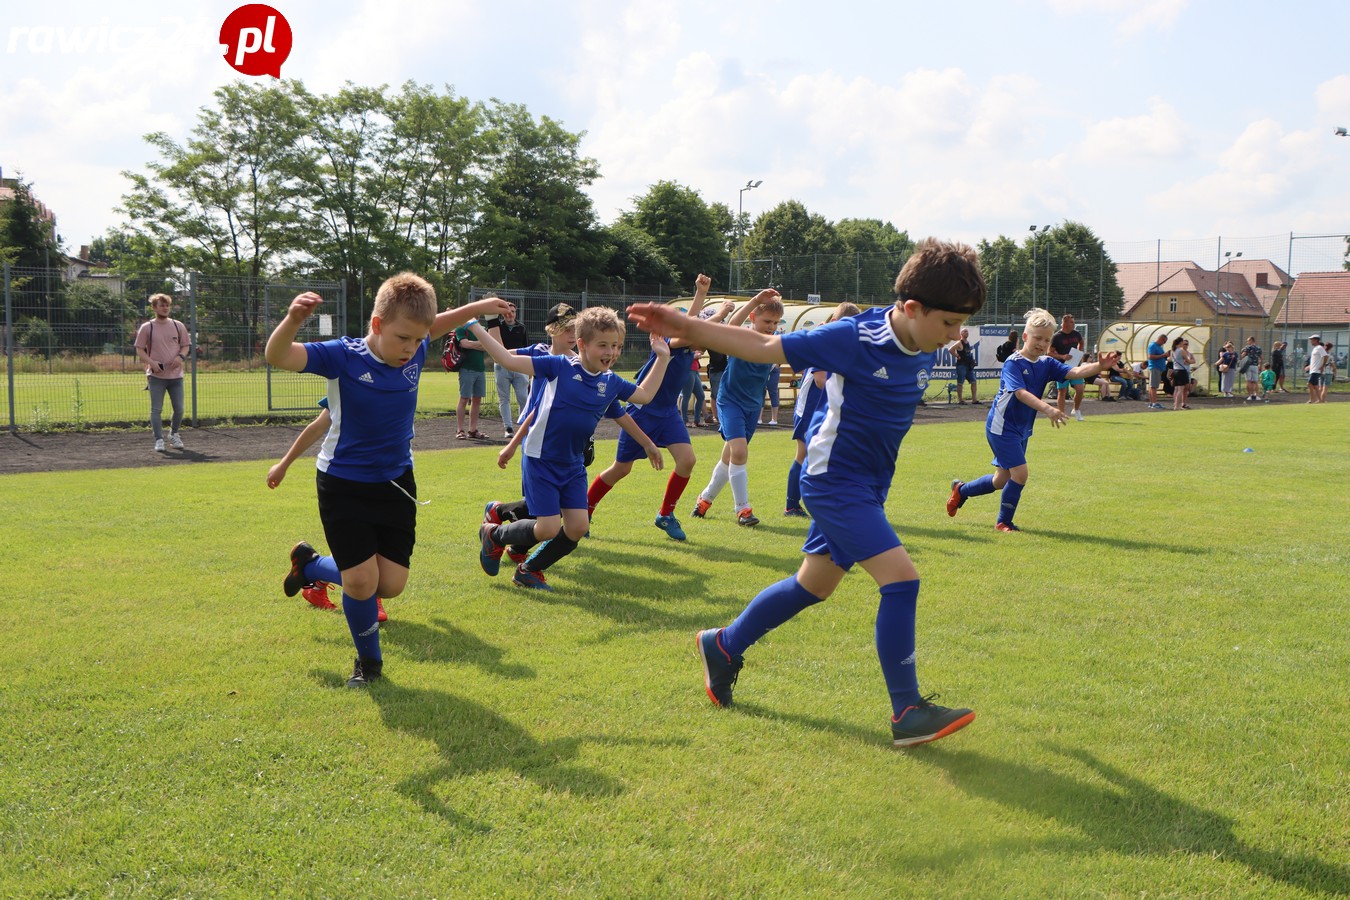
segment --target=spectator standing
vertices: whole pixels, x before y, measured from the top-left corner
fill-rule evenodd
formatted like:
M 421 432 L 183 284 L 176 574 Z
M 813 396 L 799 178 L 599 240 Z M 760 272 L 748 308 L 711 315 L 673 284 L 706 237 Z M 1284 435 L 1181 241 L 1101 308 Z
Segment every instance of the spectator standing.
M 523 413 L 529 389 L 529 377 L 523 373 L 511 371 L 505 367 L 494 364 L 496 386 L 505 439 L 513 437 L 516 418 L 511 414 L 511 395 L 514 390 L 517 412 Z M 494 335 L 505 348 L 513 352 L 529 345 L 527 331 L 518 318 L 516 304 L 508 302 L 508 310 L 504 312 Z
M 463 440 L 467 438 L 483 439 L 487 437 L 478 430 L 480 406 L 486 390 L 485 355 L 482 343 L 474 339 L 466 326 L 455 329 L 455 336 L 462 350 L 462 362 L 458 372 L 459 386 L 459 399 L 456 411 L 457 425 L 456 439 Z M 469 413 L 469 427 L 466 433 L 464 419 L 467 406 Z M 483 299 L 490 299 L 496 295 L 485 295 Z
M 1305 368 L 1308 373 L 1308 384 L 1309 398 L 1308 403 L 1318 403 L 1323 402 L 1321 390 L 1323 374 L 1328 356 L 1326 349 L 1322 344 L 1319 334 L 1314 334 L 1309 337 L 1310 348 L 1308 364 Z
M 1075 328 L 1075 319 L 1070 313 L 1063 316 L 1060 330 L 1054 334 L 1048 355 L 1068 364 L 1071 369 L 1083 363 L 1084 336 Z M 1065 408 L 1069 387 L 1073 387 L 1074 393 L 1072 415 L 1078 421 L 1083 421 L 1081 405 L 1085 390 L 1085 380 L 1080 377 L 1061 382 L 1056 382 L 1057 392 L 1056 406 L 1062 412 Z
M 1238 358 L 1232 342 L 1226 341 L 1219 354 L 1216 365 L 1220 378 L 1220 392 L 1222 396 L 1231 398 L 1236 379 Z
M 1257 343 L 1255 336 L 1249 336 L 1241 353 L 1241 362 L 1238 369 L 1245 376 L 1247 396 L 1246 401 L 1250 402 L 1259 400 L 1257 393 L 1262 362 L 1262 350 Z
M 975 378 L 975 359 L 972 346 L 969 341 L 969 330 L 964 328 L 960 332 L 960 339 L 949 348 L 949 352 L 953 355 L 955 363 L 955 379 L 957 386 L 958 404 L 965 405 L 963 384 L 969 381 L 971 392 L 971 402 L 978 405 L 977 390 Z
M 1285 366 L 1284 354 L 1288 344 L 1283 341 L 1276 341 L 1273 346 L 1271 356 L 1271 367 L 1275 374 L 1277 389 L 1283 393 L 1290 393 L 1284 388 Z
M 1171 355 L 1174 391 L 1173 396 L 1174 410 L 1184 409 L 1189 410 L 1188 400 L 1190 391 L 1190 368 L 1194 363 L 1194 357 L 1189 350 L 1189 341 L 1183 337 L 1179 337 L 1173 341 Z
M 1167 364 L 1169 355 L 1166 346 L 1168 335 L 1162 333 L 1147 345 L 1147 363 L 1149 378 L 1149 409 L 1160 410 L 1164 408 L 1158 401 L 1157 394 L 1158 390 L 1163 384 L 1167 369 Z
M 1019 330 L 1015 328 L 1009 330 L 1008 339 L 996 349 L 996 356 L 997 360 L 1000 364 L 1006 361 L 1008 357 L 1017 350 L 1017 345 L 1019 334 Z
M 154 317 L 142 325 L 138 331 L 134 343 L 138 358 L 146 367 L 147 389 L 150 394 L 150 419 L 155 440 L 154 451 L 161 452 L 166 450 L 162 426 L 162 410 L 165 393 L 169 395 L 172 408 L 172 414 L 169 444 L 174 449 L 183 450 L 184 446 L 179 431 L 184 415 L 184 375 L 183 362 L 191 351 L 190 337 L 183 323 L 170 317 L 172 297 L 161 293 L 150 296 L 149 301 Z

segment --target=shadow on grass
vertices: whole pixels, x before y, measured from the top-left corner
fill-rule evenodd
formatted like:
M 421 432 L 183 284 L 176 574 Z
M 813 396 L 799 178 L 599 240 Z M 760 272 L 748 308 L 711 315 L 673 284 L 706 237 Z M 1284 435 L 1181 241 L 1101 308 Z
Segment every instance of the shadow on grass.
M 381 639 L 384 644 L 399 647 L 406 656 L 418 660 L 475 665 L 489 675 L 509 679 L 531 679 L 536 677 L 535 671 L 528 666 L 504 662 L 507 651 L 488 643 L 442 618 L 436 618 L 428 625 L 394 619 L 381 628 Z
M 891 747 L 891 736 L 887 726 L 887 717 L 882 715 L 874 727 L 865 727 L 861 725 L 773 709 L 756 704 L 737 701 L 730 707 L 729 712 L 769 721 L 786 722 L 817 731 L 833 733 L 845 738 L 880 747 Z
M 1182 853 L 1240 863 L 1256 874 L 1309 892 L 1339 894 L 1350 891 L 1350 868 L 1313 857 L 1248 846 L 1235 835 L 1232 819 L 1176 798 L 1100 760 L 1086 751 L 1050 746 L 1049 750 L 1084 767 L 1093 775 L 1108 783 L 1104 786 L 1047 769 L 956 748 L 944 740 L 935 752 L 916 756 L 916 761 L 942 769 L 954 785 L 967 793 L 1074 828 L 1082 837 L 1064 838 L 1065 850 L 1079 850 L 1085 841 L 1116 854 L 1170 857 Z M 1037 840 L 1036 847 L 1043 848 L 1046 842 Z
M 455 826 L 481 833 L 491 832 L 493 825 L 447 804 L 441 797 L 453 780 L 486 772 L 509 771 L 537 784 L 542 790 L 588 797 L 613 797 L 623 792 L 623 784 L 607 775 L 575 764 L 583 743 L 639 743 L 649 747 L 652 741 L 630 741 L 603 736 L 577 736 L 541 742 L 521 727 L 481 704 L 445 692 L 407 687 L 386 676 L 366 689 L 388 728 L 435 744 L 443 763 L 428 770 L 405 777 L 398 784 L 398 790 L 418 803 L 422 808 Z M 344 679 L 329 672 L 311 672 L 316 681 L 334 689 L 347 690 Z

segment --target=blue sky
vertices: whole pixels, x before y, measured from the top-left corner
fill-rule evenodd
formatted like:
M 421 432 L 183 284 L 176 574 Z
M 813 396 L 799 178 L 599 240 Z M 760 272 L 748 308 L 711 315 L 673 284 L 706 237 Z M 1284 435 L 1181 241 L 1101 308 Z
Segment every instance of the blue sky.
M 519 102 L 586 134 L 582 151 L 598 160 L 602 177 L 591 190 L 601 221 L 610 221 L 654 180 L 674 179 L 735 208 L 740 187 L 753 178 L 764 183 L 743 197 L 751 215 L 791 198 L 830 218 L 875 216 L 911 232 L 975 240 L 1004 233 L 1021 239 L 1030 223 L 1084 222 L 1109 242 L 1224 240 L 1224 248 L 1288 235 L 1350 232 L 1350 139 L 1333 136 L 1334 126 L 1350 124 L 1350 3 L 1196 2 L 1192 0 L 1020 0 L 940 4 L 579 0 L 569 4 L 373 0 L 366 2 L 274 4 L 290 21 L 296 45 L 281 72 L 323 92 L 351 82 L 450 84 L 464 97 Z M 214 88 L 234 78 L 217 42 L 220 25 L 236 4 L 208 4 L 166 14 L 163 4 L 109 1 L 40 6 L 0 25 L 0 165 L 8 177 L 19 170 L 56 214 L 67 245 L 75 247 L 120 221 L 113 209 L 127 186 L 119 171 L 143 168 L 152 156 L 141 135 L 161 129 L 182 140 Z

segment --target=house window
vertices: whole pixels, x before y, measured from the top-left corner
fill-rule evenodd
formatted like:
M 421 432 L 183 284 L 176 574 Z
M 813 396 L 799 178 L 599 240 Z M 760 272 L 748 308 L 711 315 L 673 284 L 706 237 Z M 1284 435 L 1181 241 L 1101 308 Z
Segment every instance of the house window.
M 1264 287 L 1268 286 L 1268 273 L 1261 272 L 1256 274 L 1256 287 Z
M 1178 310 L 1178 302 L 1176 297 L 1171 297 L 1169 300 L 1169 313 L 1176 313 Z

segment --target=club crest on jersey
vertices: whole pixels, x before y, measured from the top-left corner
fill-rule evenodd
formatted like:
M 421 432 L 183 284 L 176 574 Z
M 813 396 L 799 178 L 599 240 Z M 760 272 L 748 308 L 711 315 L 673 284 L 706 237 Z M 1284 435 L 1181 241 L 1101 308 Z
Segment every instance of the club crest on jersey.
M 407 379 L 410 384 L 417 386 L 420 369 L 419 364 L 413 363 L 404 368 L 402 371 L 403 376 Z
M 922 389 L 926 390 L 929 382 L 929 372 L 925 369 L 920 369 L 917 374 L 917 385 Z
M 597 384 L 597 390 L 599 394 L 603 396 L 606 392 L 607 384 L 603 380 Z

